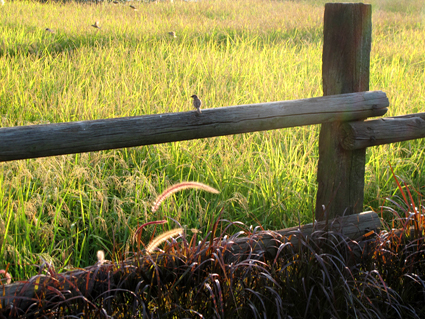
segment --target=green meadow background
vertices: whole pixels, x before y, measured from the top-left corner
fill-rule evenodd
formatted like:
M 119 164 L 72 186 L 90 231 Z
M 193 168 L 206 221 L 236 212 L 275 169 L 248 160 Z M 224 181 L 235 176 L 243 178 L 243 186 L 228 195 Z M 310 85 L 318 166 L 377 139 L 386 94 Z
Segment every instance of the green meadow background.
M 321 60 L 324 5 L 324 1 L 204 0 L 196 2 L 173 1 L 154 4 L 133 1 L 138 10 L 134 11 L 126 4 L 41 3 L 21 1 L 8 2 L 0 8 L 0 104 L 1 127 L 65 122 L 192 110 L 190 95 L 198 94 L 207 108 L 321 96 Z M 38 272 L 35 266 L 44 260 L 53 264 L 58 270 L 95 264 L 98 249 L 104 250 L 108 259 L 118 259 L 135 247 L 133 236 L 138 224 L 170 217 L 185 226 L 205 232 L 223 208 L 221 218 L 267 229 L 278 229 L 314 221 L 319 126 L 303 127 L 115 150 L 0 163 L 0 269 L 8 268 L 15 280 L 24 279 Z M 386 91 L 390 101 L 389 116 L 423 112 L 425 108 L 425 0 L 373 0 L 373 33 L 370 89 Z M 395 196 L 397 189 L 389 164 L 406 184 L 422 193 L 425 184 L 424 139 L 369 148 L 367 152 L 364 210 L 379 210 L 385 198 Z M 156 197 L 169 186 L 182 181 L 199 181 L 220 190 L 219 196 L 195 190 L 182 191 L 166 201 L 155 214 L 150 211 Z M 146 244 L 156 227 L 147 226 L 141 238 Z M 178 225 L 170 219 L 168 225 L 157 227 L 156 234 Z M 90 26 L 99 20 L 100 30 Z M 176 31 L 176 39 L 169 36 L 168 31 Z

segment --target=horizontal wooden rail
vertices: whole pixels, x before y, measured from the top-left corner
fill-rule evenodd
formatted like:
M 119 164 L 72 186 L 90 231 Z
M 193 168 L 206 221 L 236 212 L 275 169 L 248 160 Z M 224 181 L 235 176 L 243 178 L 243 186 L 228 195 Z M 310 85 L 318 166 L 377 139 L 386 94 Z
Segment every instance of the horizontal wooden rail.
M 362 149 L 367 147 L 403 141 L 425 137 L 425 113 L 419 113 L 402 116 L 384 118 L 362 122 L 357 122 L 343 123 L 341 127 L 342 131 L 341 144 L 344 149 L 349 150 Z
M 275 245 L 277 239 L 281 240 L 285 237 L 293 246 L 295 251 L 298 251 L 299 240 L 300 236 L 289 236 L 292 234 L 299 232 L 305 237 L 309 237 L 314 231 L 319 230 L 340 232 L 352 240 L 359 240 L 364 235 L 370 231 L 377 231 L 381 226 L 381 218 L 373 211 L 359 213 L 335 218 L 329 221 L 324 220 L 314 223 L 306 224 L 272 232 L 268 231 L 259 232 L 257 236 L 260 238 L 255 244 L 251 243 L 245 238 L 239 238 L 235 240 L 232 246 L 229 250 L 233 255 L 228 255 L 229 261 L 236 261 L 235 256 L 240 256 L 244 251 L 248 254 L 252 253 L 267 252 L 272 256 L 276 256 L 279 247 Z
M 104 150 L 203 138 L 283 128 L 337 121 L 346 121 L 363 119 L 385 114 L 389 103 L 385 93 L 381 91 L 371 91 L 288 101 L 265 103 L 206 109 L 199 114 L 195 111 L 99 120 L 86 121 L 41 125 L 35 125 L 5 128 L 0 128 L 0 161 L 5 161 Z
M 134 259 L 128 259 L 122 263 L 116 264 L 110 262 L 72 271 L 62 273 L 53 277 L 46 275 L 37 275 L 28 280 L 0 286 L 3 295 L 0 299 L 0 308 L 5 309 L 12 306 L 17 307 L 23 312 L 37 301 L 38 296 L 48 299 L 56 294 L 54 289 L 48 290 L 49 285 L 58 289 L 69 299 L 81 292 L 89 296 L 95 291 L 100 295 L 112 283 L 111 289 L 116 288 L 115 283 L 121 282 L 124 277 L 130 276 L 130 272 L 144 272 L 146 277 L 151 278 L 152 264 L 142 262 L 138 258 Z M 267 253 L 271 256 L 276 256 L 279 246 L 278 242 L 289 242 L 293 245 L 294 251 L 298 251 L 299 240 L 300 236 L 305 239 L 311 236 L 314 231 L 321 230 L 328 230 L 342 233 L 346 238 L 358 241 L 368 232 L 377 230 L 381 225 L 381 220 L 375 212 L 365 212 L 363 213 L 340 217 L 333 220 L 316 222 L 315 224 L 308 224 L 276 231 L 262 231 L 248 238 L 229 239 L 226 248 L 222 253 L 227 264 L 240 262 L 250 256 Z M 202 255 L 199 264 L 211 256 Z M 105 283 L 106 278 L 110 278 L 110 283 Z M 135 287 L 126 287 L 134 291 Z M 148 264 L 147 268 L 139 267 Z

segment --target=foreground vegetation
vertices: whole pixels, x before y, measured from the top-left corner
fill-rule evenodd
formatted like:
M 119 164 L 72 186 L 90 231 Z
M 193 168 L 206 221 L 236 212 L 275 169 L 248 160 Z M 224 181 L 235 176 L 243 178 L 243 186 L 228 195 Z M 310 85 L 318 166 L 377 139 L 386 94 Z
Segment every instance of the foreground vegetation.
M 141 242 L 132 258 L 116 262 L 105 260 L 102 252 L 98 252 L 98 263 L 82 272 L 64 275 L 56 273 L 54 266 L 44 263 L 37 276 L 32 278 L 12 295 L 6 294 L 0 301 L 10 296 L 9 303 L 0 309 L 0 318 L 36 317 L 51 318 L 75 317 L 82 318 L 179 318 L 418 318 L 424 318 L 425 278 L 424 268 L 425 256 L 424 217 L 425 207 L 413 202 L 410 191 L 403 191 L 399 183 L 402 200 L 393 201 L 399 210 L 389 209 L 399 230 L 391 230 L 386 225 L 381 233 L 368 232 L 358 241 L 348 239 L 342 233 L 321 229 L 317 225 L 310 237 L 298 229 L 287 235 L 295 241 L 289 242 L 278 233 L 268 232 L 274 237 L 275 252 L 259 250 L 257 244 L 261 239 L 258 226 L 253 229 L 239 222 L 233 223 L 240 231 L 235 234 L 227 234 L 231 225 L 228 221 L 218 220 L 206 234 L 195 233 L 192 237 L 181 227 L 155 238 L 147 248 L 142 250 Z M 246 250 L 235 249 L 235 241 L 245 235 Z M 166 222 L 166 220 L 142 224 L 140 231 L 149 225 Z M 161 250 L 157 247 L 166 239 L 170 239 Z
M 162 3 L 157 5 L 137 4 L 138 11 L 131 10 L 128 5 L 89 5 L 24 2 L 11 2 L 1 7 L 0 54 L 0 110 L 2 127 L 192 110 L 189 97 L 195 93 L 203 100 L 206 108 L 321 96 L 321 60 L 323 1 L 209 1 Z M 15 280 L 28 278 L 38 272 L 33 265 L 45 260 L 53 264 L 58 271 L 66 267 L 83 267 L 96 263 L 96 251 L 103 249 L 110 260 L 135 246 L 134 233 L 140 223 L 172 217 L 183 225 L 205 231 L 218 214 L 217 207 L 225 206 L 221 218 L 274 229 L 312 221 L 316 188 L 317 144 L 318 126 L 264 132 L 127 149 L 0 163 L 0 270 L 7 267 Z M 371 65 L 371 90 L 384 90 L 390 99 L 389 115 L 400 115 L 422 111 L 425 93 L 423 1 L 377 1 L 373 3 L 373 37 Z M 391 176 L 388 163 L 392 164 L 397 175 L 421 191 L 420 185 L 425 185 L 423 153 L 425 147 L 423 139 L 368 149 L 366 174 L 365 205 L 378 208 L 384 197 L 396 194 L 396 186 Z M 167 202 L 154 215 L 151 210 L 152 200 L 170 185 L 183 180 L 201 181 L 220 190 L 219 196 L 189 190 Z M 168 31 L 175 31 L 178 37 L 170 38 Z M 100 30 L 90 26 L 99 20 Z M 145 242 L 151 235 L 147 232 L 143 234 Z

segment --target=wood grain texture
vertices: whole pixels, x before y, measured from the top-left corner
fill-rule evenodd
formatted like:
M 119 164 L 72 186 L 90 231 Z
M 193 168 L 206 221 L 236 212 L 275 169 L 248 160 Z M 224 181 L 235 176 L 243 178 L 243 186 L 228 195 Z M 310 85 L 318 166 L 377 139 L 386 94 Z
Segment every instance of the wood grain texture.
M 0 128 L 0 161 L 5 161 L 103 150 L 138 146 L 227 135 L 323 123 L 334 121 L 345 121 L 361 119 L 385 114 L 389 103 L 385 93 L 380 91 L 357 93 L 297 100 L 225 107 L 209 109 L 204 109 L 200 115 L 195 111 L 99 120 L 4 128 Z
M 415 139 L 421 138 L 425 138 L 425 113 L 419 113 L 402 116 L 384 118 L 362 122 L 361 121 L 349 122 L 342 124 L 341 129 L 342 129 L 341 144 L 344 149 L 349 150 L 354 150 L 379 145 Z
M 232 253 L 236 256 L 240 256 L 244 254 L 254 254 L 260 252 L 264 253 L 266 252 L 272 256 L 276 255 L 278 248 L 280 242 L 289 242 L 293 245 L 295 252 L 298 248 L 300 236 L 292 236 L 290 235 L 300 233 L 305 240 L 315 231 L 321 230 L 324 231 L 333 231 L 343 233 L 348 239 L 357 240 L 371 230 L 375 231 L 379 229 L 381 225 L 381 220 L 375 212 L 369 211 L 335 218 L 329 221 L 320 221 L 315 223 L 307 224 L 272 232 L 268 231 L 259 232 L 254 245 L 246 240 L 246 238 L 240 238 L 234 241 L 231 248 Z
M 143 278 L 148 282 L 152 275 L 152 263 L 158 263 L 156 253 L 149 256 L 143 255 L 139 258 L 129 259 L 120 263 L 108 262 L 51 276 L 42 274 L 33 277 L 28 280 L 1 286 L 2 291 L 1 308 L 6 309 L 13 304 L 15 308 L 25 311 L 28 307 L 36 302 L 38 297 L 46 299 L 57 297 L 57 292 L 47 287 L 53 287 L 68 299 L 80 295 L 95 297 L 100 294 L 104 294 L 106 290 L 118 288 L 116 286 L 134 291 L 139 280 L 128 280 L 134 278 Z M 221 251 L 227 264 L 234 262 L 240 262 L 248 258 L 261 258 L 265 253 L 274 258 L 281 243 L 290 243 L 297 252 L 300 238 L 306 240 L 316 231 L 334 231 L 342 234 L 348 239 L 360 241 L 366 233 L 378 230 L 381 225 L 381 220 L 375 212 L 364 212 L 360 214 L 341 217 L 334 220 L 318 222 L 276 231 L 261 231 L 247 238 L 228 239 L 226 243 L 221 242 L 220 246 L 226 248 Z M 212 256 L 204 254 L 195 260 L 200 264 L 205 260 L 209 260 Z M 190 258 L 175 255 L 169 257 L 184 260 Z M 123 280 L 134 283 L 134 286 L 123 285 Z M 203 247 L 209 247 L 207 242 Z M 220 238 L 215 240 L 224 241 Z
M 324 24 L 324 38 L 322 75 L 323 81 L 324 96 L 352 92 L 368 91 L 369 87 L 371 36 L 371 6 L 360 3 L 327 3 L 325 7 Z M 339 121 L 322 125 L 319 138 L 319 157 L 317 178 L 318 184 L 315 213 L 317 220 L 331 219 L 339 215 L 358 213 L 363 209 L 365 160 L 365 149 L 349 151 L 342 148 L 340 144 L 341 129 Z

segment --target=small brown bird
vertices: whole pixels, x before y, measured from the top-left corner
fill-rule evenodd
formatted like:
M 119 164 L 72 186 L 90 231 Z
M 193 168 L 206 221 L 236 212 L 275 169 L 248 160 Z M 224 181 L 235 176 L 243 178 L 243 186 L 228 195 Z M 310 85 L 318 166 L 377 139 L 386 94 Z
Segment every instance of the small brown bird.
M 134 10 L 135 11 L 139 10 L 135 7 L 136 6 L 131 5 L 130 4 L 130 8 Z
M 47 28 L 44 30 L 50 33 L 54 33 L 54 31 L 52 29 L 48 28 Z
M 191 96 L 193 99 L 193 105 L 196 110 L 197 110 L 198 114 L 201 114 L 201 109 L 202 101 L 196 96 L 198 95 L 193 95 Z
M 177 37 L 174 31 L 171 31 L 167 33 L 173 38 L 176 38 Z
M 101 29 L 100 25 L 99 27 L 99 22 L 97 21 L 92 25 L 91 26 L 98 29 Z

